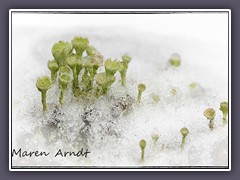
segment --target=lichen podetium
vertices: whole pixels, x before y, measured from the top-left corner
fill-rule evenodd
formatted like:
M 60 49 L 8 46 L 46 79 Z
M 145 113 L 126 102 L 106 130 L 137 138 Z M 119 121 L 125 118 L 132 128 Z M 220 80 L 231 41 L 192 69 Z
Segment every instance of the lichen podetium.
M 42 103 L 43 107 L 43 111 L 46 111 L 47 110 L 46 97 L 47 90 L 51 88 L 52 83 L 51 79 L 47 76 L 43 76 L 39 78 L 38 77 L 36 84 L 37 89 L 41 92 Z

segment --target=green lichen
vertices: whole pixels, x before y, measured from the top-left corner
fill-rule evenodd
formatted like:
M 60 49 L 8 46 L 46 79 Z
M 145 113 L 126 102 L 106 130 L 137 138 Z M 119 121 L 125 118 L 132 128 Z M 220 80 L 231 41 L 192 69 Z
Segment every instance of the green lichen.
M 143 138 L 141 141 L 140 139 L 139 145 L 141 149 L 141 160 L 144 161 L 144 156 L 146 144 L 146 142 Z
M 119 64 L 119 71 L 121 76 L 121 80 L 122 86 L 126 86 L 126 73 L 128 69 L 128 65 L 130 62 L 132 58 L 130 56 L 126 55 L 124 55 L 123 57 L 122 55 L 122 60 Z
M 59 102 L 62 106 L 64 91 L 66 90 L 69 83 L 72 79 L 72 91 L 74 96 L 81 98 L 87 97 L 89 100 L 92 96 L 99 97 L 107 94 L 110 89 L 112 85 L 116 80 L 115 74 L 118 70 L 121 73 L 122 85 L 126 86 L 126 72 L 128 68 L 128 65 L 131 60 L 131 57 L 127 55 L 123 55 L 121 63 L 116 59 L 112 60 L 113 59 L 109 58 L 104 62 L 103 56 L 101 54 L 95 47 L 89 44 L 89 39 L 82 37 L 74 37 L 71 42 L 72 43 L 61 41 L 54 43 L 51 50 L 54 60 L 48 62 L 48 68 L 50 69 L 52 82 L 56 83 L 55 82 L 58 76 L 58 86 L 60 90 Z M 100 68 L 104 63 L 105 72 L 98 72 Z M 43 100 L 44 108 L 45 111 L 46 104 Z M 45 93 L 43 92 L 43 98 Z
M 180 131 L 182 135 L 182 138 L 181 149 L 184 149 L 185 144 L 186 140 L 186 138 L 189 133 L 188 129 L 185 127 L 180 130 Z
M 138 87 L 138 96 L 137 100 L 140 105 L 142 94 L 142 92 L 146 90 L 146 86 L 143 84 L 139 84 Z
M 95 55 L 100 55 L 100 54 L 96 49 L 94 46 L 87 46 L 86 51 L 86 52 L 88 56 Z
M 61 66 L 59 69 L 59 76 L 64 75 L 62 74 L 70 75 L 70 73 L 71 71 L 69 67 L 65 65 L 66 66 Z
M 223 115 L 223 125 L 224 127 L 227 123 L 228 108 L 228 102 L 221 102 L 220 104 L 220 108 L 219 108 Z
M 54 82 L 56 80 L 58 69 L 59 71 L 59 66 L 57 61 L 55 60 L 51 60 L 53 61 L 48 61 L 48 67 L 51 72 L 51 80 Z
M 111 59 L 112 58 L 108 58 L 105 62 L 104 67 L 105 65 L 105 71 L 108 76 L 114 76 L 115 74 L 119 69 L 119 62 L 116 58 L 113 62 Z
M 67 65 L 71 68 L 73 76 L 72 91 L 75 97 L 78 97 L 80 94 L 79 84 L 79 80 L 78 78 L 79 74 L 83 67 L 82 68 L 82 63 L 80 58 L 78 58 L 80 57 L 76 55 L 72 55 L 70 56 L 66 59 Z
M 181 59 L 180 55 L 175 53 L 174 55 L 173 53 L 169 59 L 169 62 L 171 66 L 175 67 L 175 68 L 180 66 L 181 64 Z
M 47 76 L 43 76 L 39 78 L 38 79 L 36 83 L 36 86 L 39 91 L 41 92 L 42 100 L 43 111 L 46 111 L 47 110 L 46 97 L 47 90 L 51 88 L 52 83 L 51 79 Z
M 208 108 L 204 111 L 204 115 L 209 121 L 209 127 L 212 131 L 214 129 L 214 125 L 215 111 L 213 108 Z
M 154 102 L 154 103 L 158 103 L 160 100 L 160 96 L 158 94 L 154 94 L 153 93 L 152 98 Z
M 83 54 L 83 52 L 87 49 L 89 42 L 88 38 L 78 37 L 74 37 L 74 39 L 72 41 L 72 45 L 75 50 L 77 55 L 81 58 Z
M 68 85 L 70 81 L 70 76 L 67 74 L 61 74 L 58 79 L 60 92 L 59 101 L 60 105 L 62 105 L 63 98 L 65 90 L 66 90 Z
M 193 82 L 189 84 L 189 88 L 192 89 L 193 89 L 197 88 L 198 84 L 194 82 Z
M 158 141 L 159 137 L 159 136 L 160 135 L 153 133 L 155 134 L 151 134 L 153 135 L 151 136 L 154 143 L 155 145 L 157 141 Z
M 106 94 L 109 90 L 111 85 L 115 82 L 116 78 L 113 76 L 108 76 L 105 72 L 101 72 L 103 73 L 100 73 L 95 76 L 96 82 L 98 86 L 96 89 L 95 93 L 95 97 L 99 97 Z
M 72 50 L 72 46 L 71 44 L 67 42 L 59 41 L 59 42 L 54 44 L 52 48 L 52 54 L 54 58 L 58 63 L 59 67 L 66 65 L 66 59 L 70 54 L 71 56 Z

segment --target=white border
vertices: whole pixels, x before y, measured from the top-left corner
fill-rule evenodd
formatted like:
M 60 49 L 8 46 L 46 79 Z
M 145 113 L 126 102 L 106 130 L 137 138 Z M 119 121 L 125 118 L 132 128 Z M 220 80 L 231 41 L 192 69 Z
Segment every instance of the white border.
M 231 10 L 229 9 L 10 9 L 9 12 L 9 170 L 12 171 L 231 171 Z M 204 13 L 201 11 L 212 12 L 217 12 L 224 11 L 228 12 L 229 18 L 228 20 L 229 24 L 228 34 L 229 54 L 228 59 L 229 57 L 229 70 L 228 68 L 229 75 L 228 73 L 229 91 L 229 127 L 229 168 L 227 169 L 213 169 L 209 168 L 205 169 L 204 168 L 194 169 L 187 169 L 189 168 L 181 169 L 176 169 L 172 168 L 166 169 L 126 169 L 104 169 L 106 168 L 98 169 L 93 168 L 91 169 L 67 169 L 69 168 L 61 169 L 33 169 L 35 168 L 30 169 L 24 168 L 26 169 L 12 169 L 11 164 L 12 156 L 11 158 L 12 147 L 11 140 L 12 136 L 11 121 L 12 116 L 11 111 L 12 101 L 11 96 L 12 90 L 11 77 L 12 79 L 11 64 L 11 58 L 12 60 L 11 53 L 11 49 L 12 43 L 11 45 L 12 40 L 11 33 L 12 23 L 11 19 L 12 11 L 19 12 L 25 11 L 28 12 L 38 11 L 47 12 L 52 12 L 56 11 L 61 12 L 67 12 L 65 11 L 72 12 L 76 11 L 83 12 L 89 11 L 94 12 L 114 12 L 118 11 L 127 12 L 144 12 L 148 11 L 159 12 L 192 12 L 197 13 L 195 12 Z M 131 168 L 130 165 L 129 168 Z

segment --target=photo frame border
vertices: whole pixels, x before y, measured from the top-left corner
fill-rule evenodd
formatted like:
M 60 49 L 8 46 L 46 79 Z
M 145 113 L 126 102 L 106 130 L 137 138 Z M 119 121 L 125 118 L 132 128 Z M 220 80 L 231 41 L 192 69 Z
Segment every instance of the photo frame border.
M 9 12 L 9 91 L 11 91 L 9 94 L 9 170 L 12 171 L 230 171 L 231 169 L 231 10 L 229 9 L 10 9 Z M 212 13 L 221 12 L 228 13 L 228 101 L 229 105 L 228 122 L 228 166 L 118 166 L 120 167 L 115 166 L 111 167 L 111 166 L 54 166 L 12 166 L 12 13 L 27 13 L 60 14 L 159 14 L 182 13 L 197 13 Z

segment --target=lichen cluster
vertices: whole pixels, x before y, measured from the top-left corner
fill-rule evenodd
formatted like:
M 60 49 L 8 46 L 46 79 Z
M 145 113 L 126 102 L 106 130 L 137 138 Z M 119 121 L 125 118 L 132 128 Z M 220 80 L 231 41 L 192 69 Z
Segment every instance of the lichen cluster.
M 89 44 L 89 40 L 87 38 L 79 37 L 74 37 L 70 44 L 69 42 L 60 41 L 54 44 L 51 50 L 54 59 L 47 62 L 48 68 L 51 72 L 51 79 L 47 76 L 43 76 L 38 79 L 36 85 L 38 89 L 42 94 L 43 111 L 47 111 L 46 94 L 48 89 L 50 89 L 52 84 L 57 82 L 60 90 L 59 99 L 59 104 L 63 105 L 64 93 L 69 85 L 71 83 L 72 94 L 76 97 L 83 97 L 90 98 L 92 97 L 99 98 L 99 97 L 107 94 L 112 85 L 116 80 L 115 74 L 119 71 L 121 78 L 121 82 L 122 86 L 126 86 L 126 73 L 128 69 L 128 66 L 132 58 L 127 55 L 123 55 L 121 60 L 108 58 L 104 61 L 103 55 L 93 46 Z M 105 72 L 99 72 L 99 67 L 104 66 Z
M 54 59 L 48 62 L 48 68 L 51 73 L 51 78 L 47 76 L 43 76 L 38 79 L 36 85 L 37 89 L 41 92 L 42 98 L 43 111 L 47 111 L 47 105 L 46 98 L 48 89 L 50 89 L 53 83 L 57 83 L 60 91 L 59 98 L 59 103 L 61 107 L 63 105 L 64 93 L 70 84 L 71 86 L 72 95 L 77 98 L 99 98 L 106 95 L 109 91 L 111 87 L 116 80 L 116 73 L 119 72 L 121 79 L 121 85 L 126 87 L 127 81 L 126 74 L 130 63 L 132 59 L 129 55 L 123 55 L 121 60 L 108 58 L 104 60 L 103 55 L 93 46 L 89 44 L 88 38 L 76 37 L 70 42 L 72 43 L 60 41 L 54 44 L 52 48 L 52 54 Z M 128 113 L 131 108 L 132 102 L 132 97 L 127 96 L 115 102 L 111 109 L 111 117 L 116 119 L 120 116 L 120 112 Z M 214 120 L 216 113 L 215 108 L 208 108 L 203 111 L 203 116 L 209 120 L 209 127 L 211 131 L 215 128 Z M 180 55 L 175 53 L 171 56 L 168 61 L 172 68 L 179 68 L 181 64 L 181 59 Z M 221 102 L 219 110 L 222 112 L 223 118 L 223 125 L 227 125 L 228 106 L 228 102 Z M 183 151 L 186 144 L 186 139 L 190 132 L 187 127 L 183 127 L 180 131 L 182 138 L 180 147 Z M 136 89 L 138 92 L 136 101 L 139 105 L 141 102 L 142 94 L 146 89 L 146 84 L 139 83 Z M 141 160 L 144 161 L 145 151 L 147 144 L 148 144 L 145 139 L 141 139 L 139 143 L 141 151 Z M 86 110 L 82 118 L 87 127 L 90 123 L 88 117 L 92 112 L 94 110 Z M 200 84 L 194 82 L 189 85 L 190 90 L 201 90 Z M 160 99 L 159 93 L 155 93 L 151 96 L 154 103 L 159 103 Z M 159 141 L 159 133 L 155 133 L 151 136 L 155 146 Z M 178 92 L 176 88 L 173 88 L 169 91 L 172 97 L 177 96 Z M 104 71 L 99 70 L 103 65 Z

